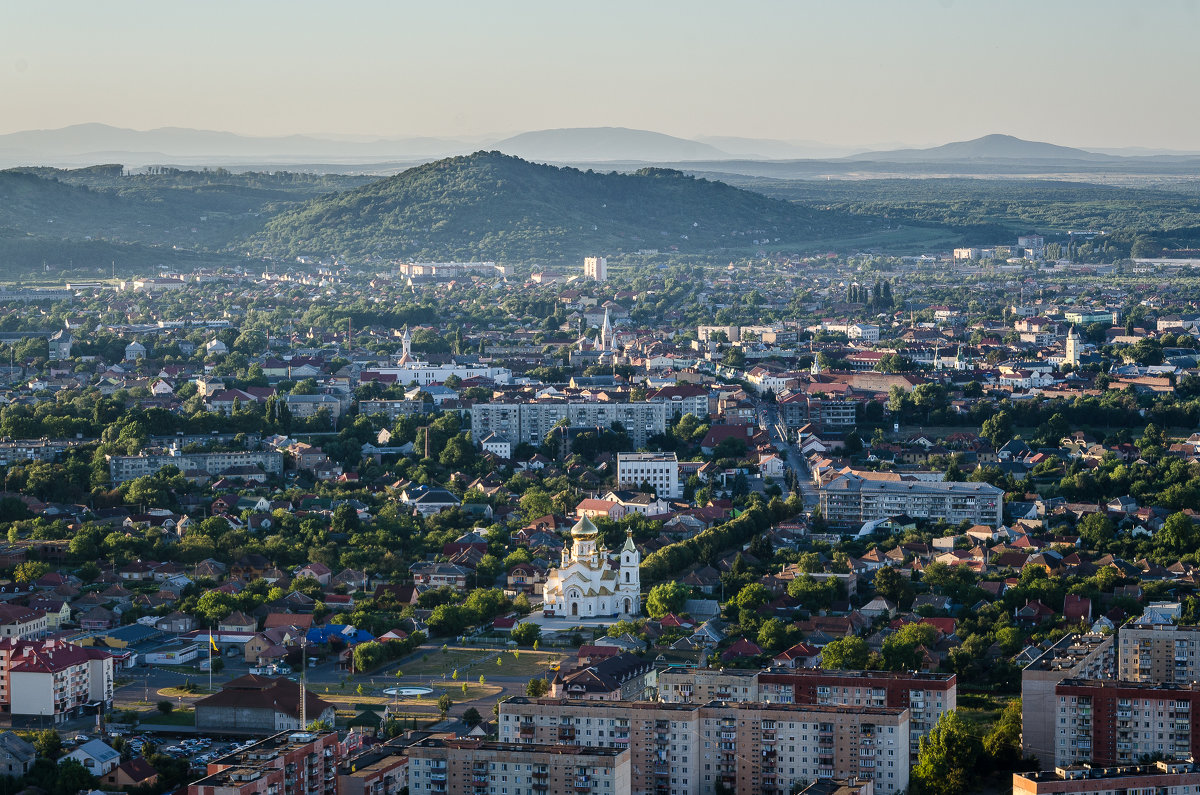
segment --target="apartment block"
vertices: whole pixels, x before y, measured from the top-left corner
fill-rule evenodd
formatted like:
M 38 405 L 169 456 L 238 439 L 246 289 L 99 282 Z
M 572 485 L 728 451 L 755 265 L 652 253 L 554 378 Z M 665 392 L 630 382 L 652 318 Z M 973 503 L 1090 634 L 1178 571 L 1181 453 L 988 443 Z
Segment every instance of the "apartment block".
M 0 639 L 0 711 L 23 716 L 37 716 L 57 724 L 82 715 L 89 704 L 99 704 L 106 709 L 112 706 L 114 687 L 114 663 L 111 654 L 100 648 L 84 647 L 58 640 L 31 641 L 14 638 Z
M 1189 625 L 1157 624 L 1148 625 L 1132 622 L 1119 629 L 1117 645 L 1117 669 L 1119 679 L 1136 682 L 1185 683 L 1200 681 L 1200 664 L 1197 657 L 1197 643 L 1200 639 L 1200 626 Z
M 1035 756 L 1047 767 L 1055 757 L 1057 716 L 1056 711 L 1045 707 L 1056 700 L 1055 689 L 1059 683 L 1067 679 L 1112 679 L 1114 670 L 1114 637 L 1105 635 L 1072 633 L 1064 636 L 1023 669 L 1021 686 L 1022 706 L 1022 748 L 1026 755 Z
M 584 258 L 583 273 L 585 278 L 599 282 L 603 282 L 607 280 L 607 262 L 605 257 L 592 256 Z
M 668 406 L 664 403 L 643 401 L 617 402 L 549 399 L 525 402 L 480 403 L 471 407 L 472 431 L 474 438 L 481 439 L 494 433 L 516 445 L 526 442 L 539 445 L 547 434 L 561 421 L 566 420 L 568 425 L 607 428 L 618 422 L 629 435 L 635 447 L 644 447 L 651 436 L 665 432 Z
M 817 396 L 798 391 L 784 393 L 777 401 L 779 415 L 786 427 L 793 430 L 812 424 L 818 432 L 839 431 L 848 431 L 855 426 L 857 419 L 857 402 L 836 396 Z
M 341 751 L 336 732 L 297 732 L 278 734 L 221 757 L 208 764 L 205 777 L 189 785 L 187 795 L 337 795 L 337 768 Z
M 1171 686 L 1104 680 L 1086 680 L 1068 679 L 1056 685 L 1054 708 L 1056 717 L 1054 762 L 1059 768 L 1079 764 L 1110 766 L 1133 764 L 1146 755 L 1159 754 L 1168 759 L 1192 758 L 1200 752 L 1200 732 L 1193 733 L 1192 725 L 1200 719 L 1200 686 Z
M 676 454 L 672 453 L 619 453 L 617 457 L 617 466 L 616 475 L 618 487 L 640 488 L 642 483 L 649 483 L 654 489 L 657 496 L 669 499 L 679 499 L 682 495 L 682 490 L 679 473 L 679 464 Z
M 1188 795 L 1200 791 L 1200 768 L 1190 762 L 1158 761 L 1151 765 L 1111 767 L 1096 767 L 1085 765 L 1062 767 L 1047 771 L 1013 774 L 1013 795 Z
M 987 483 L 906 480 L 894 481 L 867 480 L 848 473 L 835 479 L 820 489 L 820 505 L 822 513 L 830 524 L 841 527 L 857 527 L 868 521 L 901 515 L 934 520 L 942 519 L 953 525 L 965 521 L 997 528 L 1002 522 L 1004 491 Z
M 749 671 L 734 669 L 691 669 L 661 671 L 658 676 L 659 698 L 674 703 L 706 703 L 713 700 L 783 704 L 909 709 L 910 749 L 915 758 L 920 738 L 927 735 L 943 714 L 957 707 L 957 678 L 952 674 L 869 671 L 846 671 L 811 669 Z
M 283 475 L 283 454 L 278 452 L 256 451 L 231 451 L 204 453 L 184 453 L 176 449 L 165 453 L 144 453 L 132 456 L 113 455 L 108 457 L 111 481 L 114 485 L 155 473 L 169 465 L 177 466 L 181 471 L 200 470 L 212 476 L 217 476 L 236 467 L 249 466 L 258 467 L 269 475 Z
M 626 748 L 604 747 L 586 747 L 576 744 L 525 744 L 509 742 L 488 742 L 479 740 L 427 739 L 409 746 L 409 795 L 547 795 L 572 792 L 582 795 L 620 795 L 631 792 L 630 751 Z
M 359 406 L 359 413 L 365 416 L 376 414 L 385 415 L 389 420 L 394 421 L 401 417 L 413 416 L 433 412 L 434 408 L 432 403 L 427 403 L 422 400 L 394 399 L 372 399 L 360 401 Z
M 880 794 L 902 792 L 907 788 L 910 762 L 909 713 L 906 709 L 713 701 L 706 704 L 673 704 L 649 702 L 594 702 L 516 697 L 501 703 L 499 727 L 501 741 L 536 744 L 557 742 L 631 749 L 631 793 L 646 795 L 715 795 L 719 786 L 728 791 L 784 795 L 797 783 L 823 778 L 870 778 Z
M 764 699 L 760 696 L 759 681 L 760 671 L 751 669 L 697 668 L 693 669 L 669 668 L 658 672 L 657 681 L 659 699 L 666 703 L 704 704 L 714 701 L 758 702 Z

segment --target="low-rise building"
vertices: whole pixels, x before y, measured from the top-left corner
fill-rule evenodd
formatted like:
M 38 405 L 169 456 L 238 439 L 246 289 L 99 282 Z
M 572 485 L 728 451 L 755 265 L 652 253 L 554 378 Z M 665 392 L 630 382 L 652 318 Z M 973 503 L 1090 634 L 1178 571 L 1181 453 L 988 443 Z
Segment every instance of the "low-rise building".
M 300 685 L 282 677 L 277 678 L 248 674 L 228 682 L 221 691 L 195 702 L 195 723 L 198 731 L 234 731 L 252 733 L 272 734 L 276 732 L 302 730 L 309 723 L 321 721 L 333 726 L 335 715 L 335 707 L 309 691 L 305 691 L 305 708 L 303 716 L 300 707 Z

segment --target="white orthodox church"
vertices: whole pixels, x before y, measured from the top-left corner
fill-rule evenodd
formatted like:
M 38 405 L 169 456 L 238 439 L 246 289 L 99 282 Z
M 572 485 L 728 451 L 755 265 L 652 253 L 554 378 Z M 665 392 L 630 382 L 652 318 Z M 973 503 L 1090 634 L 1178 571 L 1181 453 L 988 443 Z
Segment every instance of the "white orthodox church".
M 543 591 L 543 615 L 561 617 L 603 617 L 626 618 L 640 615 L 640 556 L 630 534 L 619 552 L 616 568 L 612 566 L 608 552 L 598 540 L 600 530 L 585 516 L 571 529 L 572 545 L 563 550 L 560 568 L 549 570 Z

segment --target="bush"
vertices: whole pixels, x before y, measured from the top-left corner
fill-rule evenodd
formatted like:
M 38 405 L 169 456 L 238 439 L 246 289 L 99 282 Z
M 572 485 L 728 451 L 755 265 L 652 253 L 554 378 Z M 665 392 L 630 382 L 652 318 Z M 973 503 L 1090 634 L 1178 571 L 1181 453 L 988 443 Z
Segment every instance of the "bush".
M 164 715 L 170 714 L 174 708 L 174 704 L 170 701 L 165 699 L 157 703 L 157 710 Z

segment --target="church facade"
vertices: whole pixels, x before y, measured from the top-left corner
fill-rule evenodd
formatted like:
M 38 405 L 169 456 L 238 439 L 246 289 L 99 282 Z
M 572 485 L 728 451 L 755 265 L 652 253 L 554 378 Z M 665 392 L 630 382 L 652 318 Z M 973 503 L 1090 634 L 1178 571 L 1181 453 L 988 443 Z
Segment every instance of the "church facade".
M 571 529 L 572 542 L 569 548 L 564 548 L 560 567 L 549 570 L 543 589 L 543 615 L 558 617 L 599 617 L 630 618 L 640 614 L 640 556 L 630 535 L 616 557 L 616 567 L 612 566 L 609 553 L 599 540 L 599 531 L 591 520 L 585 517 Z

